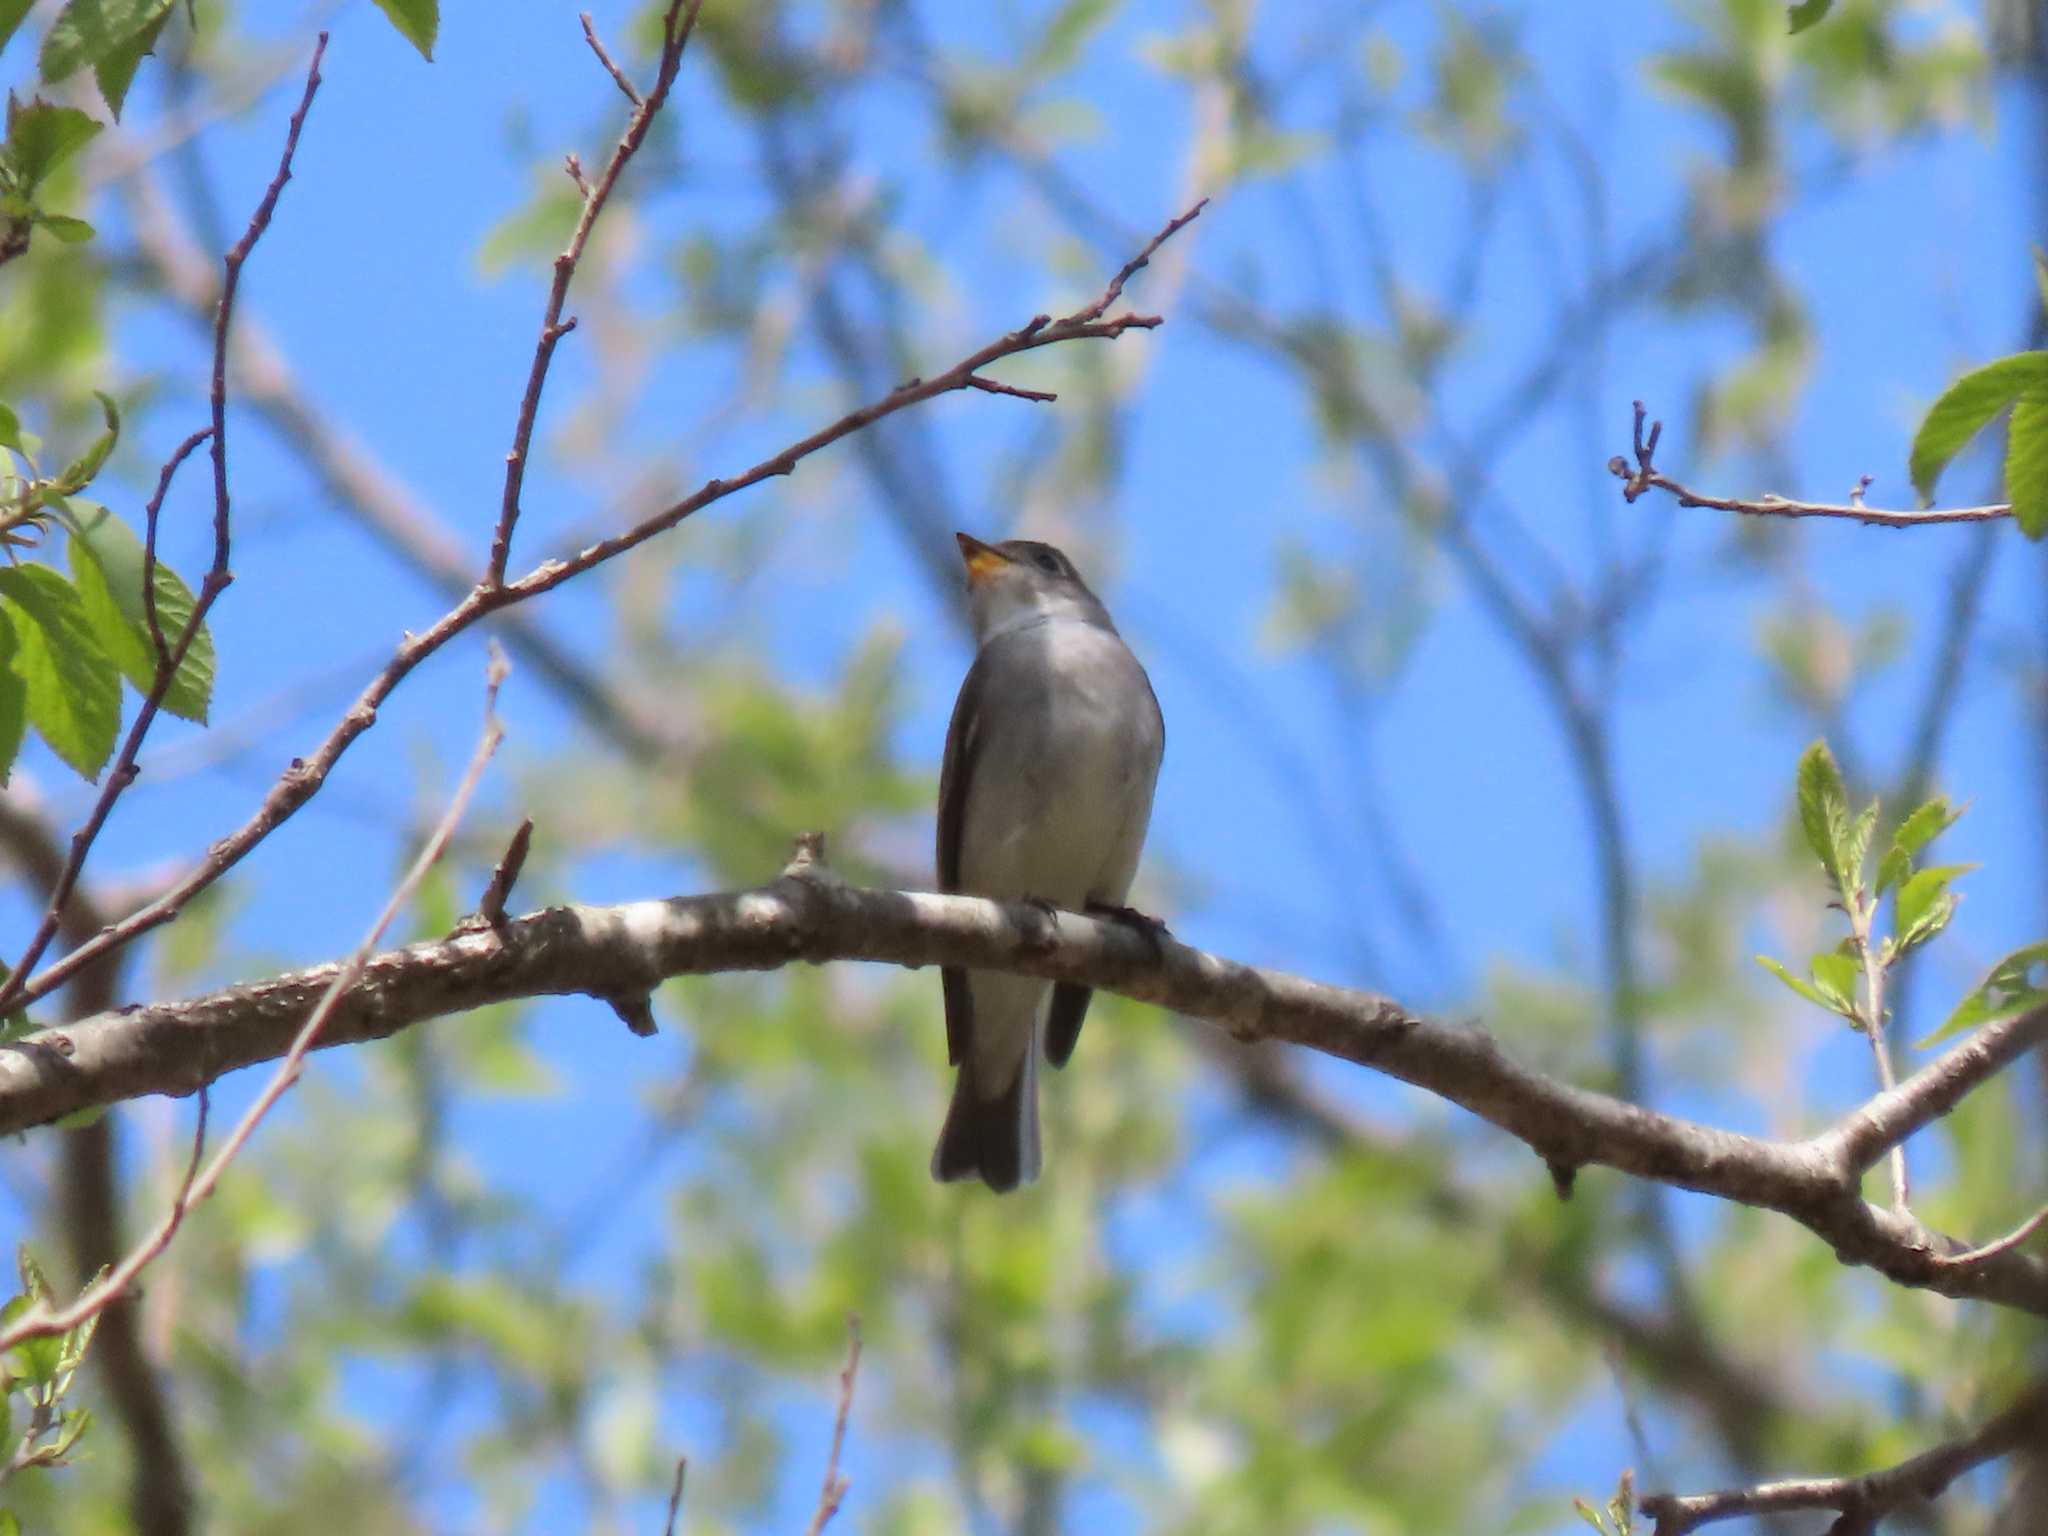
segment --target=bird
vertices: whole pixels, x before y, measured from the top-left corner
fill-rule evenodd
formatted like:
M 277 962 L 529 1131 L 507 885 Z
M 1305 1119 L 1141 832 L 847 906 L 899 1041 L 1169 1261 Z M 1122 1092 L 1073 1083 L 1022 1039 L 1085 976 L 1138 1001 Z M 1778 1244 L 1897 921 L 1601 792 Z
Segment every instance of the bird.
M 1149 677 L 1068 557 L 1053 545 L 1023 539 L 991 544 L 958 532 L 977 651 L 954 706 L 944 747 L 937 819 L 937 872 L 941 891 L 1037 904 L 1056 923 L 1056 909 L 1111 913 L 1151 923 L 1124 906 L 1146 838 L 1165 741 L 1164 722 Z M 935 1181 L 980 1180 L 1000 1194 L 1041 1173 L 1036 1058 L 1046 995 L 1043 1049 L 1051 1065 L 1064 1068 L 1074 1049 L 1092 994 L 1087 986 L 946 966 L 942 980 L 949 1063 L 959 1071 L 930 1167 Z

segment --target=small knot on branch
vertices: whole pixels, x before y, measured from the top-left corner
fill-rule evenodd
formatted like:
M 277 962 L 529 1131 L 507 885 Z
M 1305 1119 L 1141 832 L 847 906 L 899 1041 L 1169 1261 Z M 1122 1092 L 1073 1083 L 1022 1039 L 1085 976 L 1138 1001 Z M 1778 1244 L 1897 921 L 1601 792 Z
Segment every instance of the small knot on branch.
M 652 1007 L 652 992 L 644 990 L 629 994 L 600 995 L 599 999 L 609 1007 L 635 1036 L 644 1038 L 653 1037 L 657 1032 L 657 1023 Z

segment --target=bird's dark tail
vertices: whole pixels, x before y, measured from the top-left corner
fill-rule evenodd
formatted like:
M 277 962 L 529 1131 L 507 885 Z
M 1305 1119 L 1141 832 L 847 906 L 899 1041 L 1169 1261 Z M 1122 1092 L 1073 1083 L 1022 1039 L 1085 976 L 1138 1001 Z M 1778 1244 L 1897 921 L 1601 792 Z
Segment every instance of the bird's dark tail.
M 977 1087 L 975 1062 L 970 1052 L 961 1061 L 952 1100 L 931 1161 L 933 1179 L 948 1182 L 978 1177 L 992 1190 L 1004 1193 L 1038 1177 L 1041 1165 L 1037 1104 L 1035 1050 L 1028 1050 L 1008 1089 L 994 1097 L 983 1097 Z

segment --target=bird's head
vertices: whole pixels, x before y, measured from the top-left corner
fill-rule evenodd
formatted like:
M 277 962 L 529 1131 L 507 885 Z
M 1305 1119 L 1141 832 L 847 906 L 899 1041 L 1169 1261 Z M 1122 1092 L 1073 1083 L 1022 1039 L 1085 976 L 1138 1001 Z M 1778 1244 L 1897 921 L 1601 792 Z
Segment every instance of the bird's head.
M 966 568 L 971 609 L 977 638 L 984 641 L 992 636 L 1026 624 L 1059 619 L 1071 619 L 1115 629 L 1107 613 L 1063 552 L 1047 543 L 1015 539 L 991 545 L 964 533 L 955 533 Z

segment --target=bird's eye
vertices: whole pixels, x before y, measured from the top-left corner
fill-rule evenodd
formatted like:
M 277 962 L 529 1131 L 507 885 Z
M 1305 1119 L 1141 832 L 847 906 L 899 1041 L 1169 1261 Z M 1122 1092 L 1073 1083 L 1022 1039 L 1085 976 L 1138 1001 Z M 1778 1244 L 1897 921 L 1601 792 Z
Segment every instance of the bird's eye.
M 1035 556 L 1036 563 L 1040 569 L 1050 574 L 1058 574 L 1060 568 L 1056 557 L 1047 551 L 1041 551 Z

